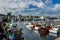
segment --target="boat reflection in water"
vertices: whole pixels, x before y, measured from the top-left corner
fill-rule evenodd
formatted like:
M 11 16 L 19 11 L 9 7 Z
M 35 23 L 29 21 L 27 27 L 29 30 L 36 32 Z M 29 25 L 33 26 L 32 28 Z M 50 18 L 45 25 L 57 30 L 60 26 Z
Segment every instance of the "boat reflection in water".
M 46 37 L 49 36 L 49 30 L 53 28 L 49 26 L 45 27 L 42 27 L 41 24 L 36 23 L 32 23 L 32 25 L 30 21 L 29 28 L 33 27 L 34 31 L 38 31 L 39 35 L 40 33 L 40 38 L 41 40 L 45 40 L 49 38 Z M 26 23 L 27 27 L 28 25 L 27 24 L 29 23 Z

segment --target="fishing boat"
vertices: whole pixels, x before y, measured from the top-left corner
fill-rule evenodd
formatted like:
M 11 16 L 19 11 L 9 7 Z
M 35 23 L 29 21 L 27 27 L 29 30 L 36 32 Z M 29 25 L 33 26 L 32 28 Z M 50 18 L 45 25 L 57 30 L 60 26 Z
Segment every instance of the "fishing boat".
M 27 29 L 32 30 L 33 26 L 31 23 L 32 22 L 30 22 L 26 25 Z
M 53 28 L 49 30 L 49 35 L 57 37 L 58 35 L 58 28 Z
M 43 37 L 49 35 L 49 30 L 51 29 L 50 25 L 49 27 L 44 27 L 46 28 L 40 27 L 38 31 L 41 37 L 42 36 Z

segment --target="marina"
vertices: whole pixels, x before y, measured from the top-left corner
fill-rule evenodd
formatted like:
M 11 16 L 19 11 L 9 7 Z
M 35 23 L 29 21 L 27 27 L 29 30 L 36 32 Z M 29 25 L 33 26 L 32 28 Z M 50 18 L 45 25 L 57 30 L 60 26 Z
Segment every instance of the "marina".
M 60 40 L 60 0 L 0 0 L 0 40 Z
M 60 37 L 60 31 L 59 31 L 60 29 L 59 26 L 55 26 L 55 25 L 59 25 L 58 19 L 54 19 L 52 20 L 48 18 L 48 19 L 46 17 L 43 18 L 43 17 L 36 18 L 35 19 L 32 17 L 32 18 L 27 18 L 25 19 L 25 18 L 22 20 L 22 17 L 19 17 L 19 18 L 16 17 L 16 18 L 14 19 L 14 17 L 13 17 L 10 19 L 9 20 L 7 19 L 8 21 L 5 20 L 4 19 L 2 19 L 3 21 L 2 22 L 4 22 L 1 24 L 3 26 L 3 23 L 5 23 L 6 25 L 4 25 L 3 29 L 4 29 L 4 33 L 7 33 L 5 35 L 7 37 L 6 40 L 7 40 L 7 38 L 11 40 L 55 40 L 56 38 Z M 53 25 L 54 22 L 57 22 Z M 33 19 L 31 20 L 31 19 Z M 40 19 L 38 20 L 38 19 Z M 10 34 L 10 33 L 12 33 Z M 7 34 L 9 34 L 7 35 Z M 29 19 L 29 20 L 28 19 Z M 56 21 L 55 21 L 56 20 Z M 51 23 L 50 22 L 51 22 Z M 56 24 L 57 23 L 57 24 Z M 9 36 L 10 35 L 10 36 Z

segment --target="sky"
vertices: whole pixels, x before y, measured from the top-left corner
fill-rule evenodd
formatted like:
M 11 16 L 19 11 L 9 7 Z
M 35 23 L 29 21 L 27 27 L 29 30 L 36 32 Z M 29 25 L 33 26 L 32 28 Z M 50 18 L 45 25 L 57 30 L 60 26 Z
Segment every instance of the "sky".
M 0 0 L 0 14 L 7 14 L 8 12 L 12 12 L 13 15 L 20 15 L 18 14 L 25 15 L 31 15 L 35 16 L 33 15 L 44 16 L 60 16 L 60 0 Z
M 53 4 L 60 4 L 60 0 L 52 0 Z

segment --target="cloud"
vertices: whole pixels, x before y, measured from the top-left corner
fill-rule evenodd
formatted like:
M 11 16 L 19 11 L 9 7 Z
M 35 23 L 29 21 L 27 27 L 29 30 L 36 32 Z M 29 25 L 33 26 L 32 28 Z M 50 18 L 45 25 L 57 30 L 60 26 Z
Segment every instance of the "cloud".
M 52 0 L 0 0 L 0 13 L 5 14 L 6 12 L 3 7 L 5 7 L 5 8 L 9 13 L 10 11 L 14 13 L 12 14 L 16 13 L 26 15 L 24 14 L 29 15 L 33 15 L 31 14 L 37 15 L 35 14 L 40 15 L 54 15 L 58 14 L 56 15 L 60 14 L 60 4 L 56 4 L 54 5 L 52 4 Z
M 54 8 L 52 9 L 55 11 L 60 11 L 60 4 L 56 4 Z
M 44 2 L 48 4 L 52 3 L 52 0 L 47 0 Z
M 37 6 L 43 9 L 47 6 L 42 2 L 41 2 L 37 4 Z

